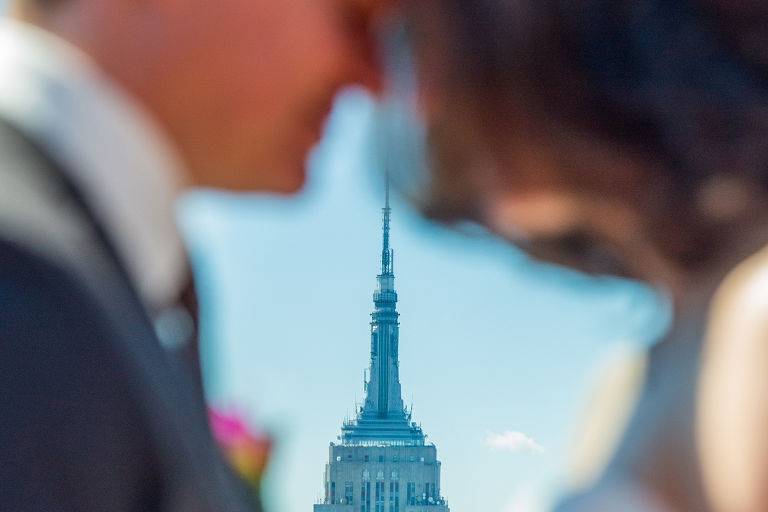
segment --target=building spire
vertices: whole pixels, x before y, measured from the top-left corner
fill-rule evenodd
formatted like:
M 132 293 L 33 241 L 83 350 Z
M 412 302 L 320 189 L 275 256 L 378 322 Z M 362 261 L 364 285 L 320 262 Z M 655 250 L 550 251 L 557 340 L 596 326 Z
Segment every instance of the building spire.
M 404 406 L 399 375 L 399 315 L 396 308 L 398 297 L 394 286 L 393 251 L 390 245 L 390 225 L 391 215 L 389 181 L 387 175 L 384 206 L 382 210 L 382 235 L 381 272 L 376 276 L 377 286 L 373 294 L 374 309 L 371 314 L 370 365 L 364 387 L 365 398 L 362 407 L 358 408 L 355 420 L 342 428 L 342 438 L 345 443 L 368 442 L 393 442 L 420 445 L 424 444 L 424 435 L 420 427 L 410 423 L 410 416 Z
M 390 236 L 390 218 L 391 214 L 389 189 L 390 187 L 388 174 L 385 183 L 385 205 L 382 210 L 383 214 L 383 242 L 381 264 L 381 275 L 393 275 L 393 251 L 390 247 L 389 234 Z

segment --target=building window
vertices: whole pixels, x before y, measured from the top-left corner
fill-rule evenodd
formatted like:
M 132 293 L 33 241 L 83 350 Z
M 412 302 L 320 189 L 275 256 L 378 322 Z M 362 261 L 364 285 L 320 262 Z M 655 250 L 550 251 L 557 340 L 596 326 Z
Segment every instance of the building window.
M 379 455 L 378 457 L 378 461 L 379 463 L 383 463 L 384 461 L 384 457 L 383 455 Z
M 416 484 L 413 482 L 407 482 L 407 503 L 410 507 L 416 505 Z
M 370 503 L 370 481 L 364 481 L 361 486 L 361 503 L 360 512 L 371 512 Z
M 344 503 L 349 505 L 353 504 L 354 499 L 353 496 L 353 482 L 348 480 L 345 484 L 344 499 Z
M 435 493 L 435 484 L 425 483 L 425 498 L 428 503 L 434 503 Z
M 369 455 L 365 455 L 364 457 L 364 461 L 367 462 L 369 462 L 370 458 Z
M 336 505 L 336 482 L 331 482 L 331 493 L 330 491 L 331 497 L 330 495 L 331 500 L 330 500 L 332 505 Z
M 389 512 L 399 512 L 399 481 L 394 481 L 390 482 L 389 497 Z
M 375 489 L 375 512 L 384 512 L 384 481 L 377 481 Z

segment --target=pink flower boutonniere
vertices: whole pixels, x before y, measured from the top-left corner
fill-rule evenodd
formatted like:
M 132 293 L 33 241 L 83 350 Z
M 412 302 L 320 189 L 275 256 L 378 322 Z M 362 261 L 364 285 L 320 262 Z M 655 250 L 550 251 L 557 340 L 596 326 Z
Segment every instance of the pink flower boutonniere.
M 213 434 L 228 461 L 241 477 L 256 490 L 259 488 L 264 471 L 267 465 L 272 444 L 270 437 L 265 432 L 252 430 L 240 415 L 215 409 L 209 407 L 209 418 Z

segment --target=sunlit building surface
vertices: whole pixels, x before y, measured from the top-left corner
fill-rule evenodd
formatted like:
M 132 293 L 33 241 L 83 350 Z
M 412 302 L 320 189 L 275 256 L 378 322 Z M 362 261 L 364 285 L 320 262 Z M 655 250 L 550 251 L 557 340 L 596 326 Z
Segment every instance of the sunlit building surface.
M 365 394 L 364 405 L 357 407 L 355 419 L 344 422 L 337 442 L 329 444 L 329 460 L 324 471 L 324 499 L 313 507 L 315 512 L 449 512 L 448 506 L 441 494 L 440 477 L 441 462 L 437 459 L 436 445 L 427 442 L 421 426 L 412 421 L 411 411 L 404 406 L 401 391 L 398 354 L 399 330 L 398 314 L 396 309 L 397 295 L 394 286 L 394 253 L 389 244 L 390 215 L 389 192 L 383 211 L 383 246 L 381 258 L 381 272 L 377 277 L 378 285 L 373 295 L 375 308 L 371 316 L 371 348 L 369 376 L 364 384 Z

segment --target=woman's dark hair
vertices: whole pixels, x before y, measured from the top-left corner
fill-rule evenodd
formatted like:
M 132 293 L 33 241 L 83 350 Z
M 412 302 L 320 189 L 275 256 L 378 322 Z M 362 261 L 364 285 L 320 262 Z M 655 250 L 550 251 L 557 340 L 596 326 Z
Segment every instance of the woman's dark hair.
M 668 191 L 666 200 L 682 214 L 700 186 L 716 175 L 734 176 L 768 190 L 768 2 L 746 0 L 430 0 L 441 18 L 445 37 L 441 44 L 447 45 L 441 71 L 441 82 L 465 100 L 476 101 L 472 113 L 486 140 L 494 138 L 510 122 L 514 130 L 514 115 L 504 110 L 509 104 L 520 105 L 545 123 L 562 124 L 639 154 L 662 170 Z M 687 239 L 680 245 L 700 256 L 700 246 Z M 707 228 L 687 230 L 689 236 L 708 237 Z M 467 192 L 459 186 L 453 195 L 466 201 Z M 455 150 L 449 158 L 459 158 Z
M 757 1 L 633 0 L 444 0 L 453 34 L 455 60 L 451 80 L 484 91 L 485 99 L 501 99 L 507 90 L 523 93 L 543 110 L 610 139 L 646 150 L 664 160 L 667 167 L 674 170 L 675 180 L 688 184 L 717 171 L 746 173 L 762 182 L 768 182 L 768 45 L 768 7 Z

